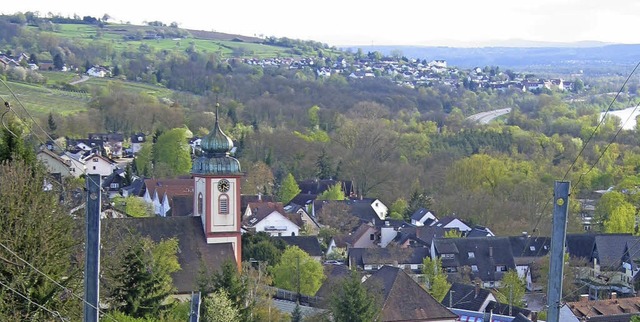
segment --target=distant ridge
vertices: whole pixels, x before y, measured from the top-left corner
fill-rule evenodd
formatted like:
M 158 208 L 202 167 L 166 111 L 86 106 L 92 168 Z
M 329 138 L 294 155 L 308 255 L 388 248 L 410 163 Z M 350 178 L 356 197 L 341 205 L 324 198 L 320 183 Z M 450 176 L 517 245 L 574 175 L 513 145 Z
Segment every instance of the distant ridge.
M 595 42 L 563 43 L 544 43 L 536 42 L 540 45 L 548 44 L 549 47 L 540 46 L 536 47 L 452 47 L 418 46 L 357 46 L 344 48 L 355 52 L 359 47 L 363 52 L 378 51 L 386 55 L 390 55 L 395 51 L 400 51 L 404 57 L 430 60 L 439 59 L 444 59 L 451 65 L 465 68 L 480 67 L 492 65 L 503 67 L 519 68 L 535 66 L 561 66 L 579 69 L 585 68 L 635 65 L 640 57 L 640 44 L 610 44 Z

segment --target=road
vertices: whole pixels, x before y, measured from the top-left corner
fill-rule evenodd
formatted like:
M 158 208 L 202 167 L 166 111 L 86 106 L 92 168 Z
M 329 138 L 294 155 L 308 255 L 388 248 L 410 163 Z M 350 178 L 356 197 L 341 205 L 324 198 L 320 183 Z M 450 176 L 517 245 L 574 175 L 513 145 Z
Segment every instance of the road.
M 89 80 L 89 76 L 83 75 L 82 74 L 81 79 L 68 83 L 71 85 L 75 85 L 79 83 L 81 83 L 85 81 Z
M 472 115 L 466 118 L 466 119 L 470 121 L 475 122 L 482 124 L 487 124 L 497 117 L 507 114 L 511 112 L 511 108 L 502 108 L 504 109 L 500 109 L 489 111 L 483 112 Z

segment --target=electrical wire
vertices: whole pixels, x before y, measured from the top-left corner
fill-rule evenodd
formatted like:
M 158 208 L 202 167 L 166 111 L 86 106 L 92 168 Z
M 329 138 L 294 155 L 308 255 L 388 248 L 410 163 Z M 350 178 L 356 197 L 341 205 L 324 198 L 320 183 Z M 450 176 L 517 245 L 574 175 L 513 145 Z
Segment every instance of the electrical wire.
M 69 321 L 69 319 L 68 318 L 64 318 L 59 312 L 51 310 L 42 305 L 35 302 L 29 298 L 25 295 L 12 288 L 1 281 L 0 280 L 0 285 L 8 289 L 14 293 L 28 301 L 30 303 L 47 312 L 53 316 L 58 318 L 63 322 Z
M 30 263 L 21 257 L 1 242 L 0 243 L 0 247 L 4 248 L 4 249 L 34 270 L 38 273 L 42 275 L 66 292 L 70 293 L 73 296 L 79 299 L 92 308 L 97 310 L 99 314 L 102 313 L 99 308 L 88 302 L 78 295 L 74 293 L 68 288 L 59 283 L 54 279 L 45 273 L 40 270 Z M 107 314 L 103 314 L 108 317 L 112 320 L 117 322 L 117 320 L 109 315 Z

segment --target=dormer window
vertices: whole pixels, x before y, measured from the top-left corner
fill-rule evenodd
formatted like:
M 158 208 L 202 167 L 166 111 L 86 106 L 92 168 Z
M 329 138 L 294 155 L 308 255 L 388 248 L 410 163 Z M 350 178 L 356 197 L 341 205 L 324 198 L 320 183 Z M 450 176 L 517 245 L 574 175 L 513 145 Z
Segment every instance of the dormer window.
M 95 158 L 93 158 L 93 162 L 98 162 L 99 161 L 97 157 Z
M 477 265 L 471 265 L 471 268 L 472 272 L 478 272 L 478 268 Z
M 476 257 L 475 256 L 474 252 L 468 252 L 468 258 L 472 259 Z
M 530 251 L 535 251 L 535 246 L 530 246 L 529 249 L 530 247 Z
M 229 214 L 229 199 L 228 195 L 224 194 L 223 194 L 219 196 L 219 214 Z

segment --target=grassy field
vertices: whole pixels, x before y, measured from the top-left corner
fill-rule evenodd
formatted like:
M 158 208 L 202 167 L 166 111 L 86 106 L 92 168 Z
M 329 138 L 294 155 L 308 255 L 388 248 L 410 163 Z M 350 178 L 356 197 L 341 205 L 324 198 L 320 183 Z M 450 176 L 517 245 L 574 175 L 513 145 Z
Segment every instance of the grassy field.
M 192 36 L 180 39 L 155 39 L 133 40 L 125 39 L 127 35 L 132 35 L 149 30 L 154 30 L 154 27 L 144 26 L 122 25 L 110 25 L 106 28 L 100 30 L 97 26 L 80 24 L 59 24 L 59 30 L 54 32 L 47 32 L 53 35 L 78 42 L 102 42 L 106 46 L 112 46 L 114 50 L 136 49 L 144 44 L 156 50 L 185 50 L 192 45 L 199 51 L 222 54 L 227 57 L 234 55 L 239 56 L 262 57 L 293 56 L 287 53 L 285 48 L 261 44 L 252 42 L 244 42 L 228 40 L 222 40 L 204 39 Z
M 156 86 L 149 84 L 137 82 L 121 81 L 108 78 L 98 78 L 92 77 L 88 81 L 78 84 L 82 86 L 95 87 L 104 87 L 108 86 L 109 82 L 113 82 L 115 81 L 122 82 L 124 90 L 133 93 L 143 93 L 159 98 L 171 98 L 173 91 L 169 89 L 162 87 Z
M 8 85 L 16 96 L 17 100 L 5 86 L 0 86 L 0 95 L 4 100 L 9 101 L 14 108 L 21 108 L 20 102 L 32 113 L 36 115 L 43 115 L 52 112 L 64 115 L 71 114 L 86 110 L 88 102 L 90 98 L 87 94 L 81 93 L 50 89 L 43 86 L 21 83 L 7 81 Z

